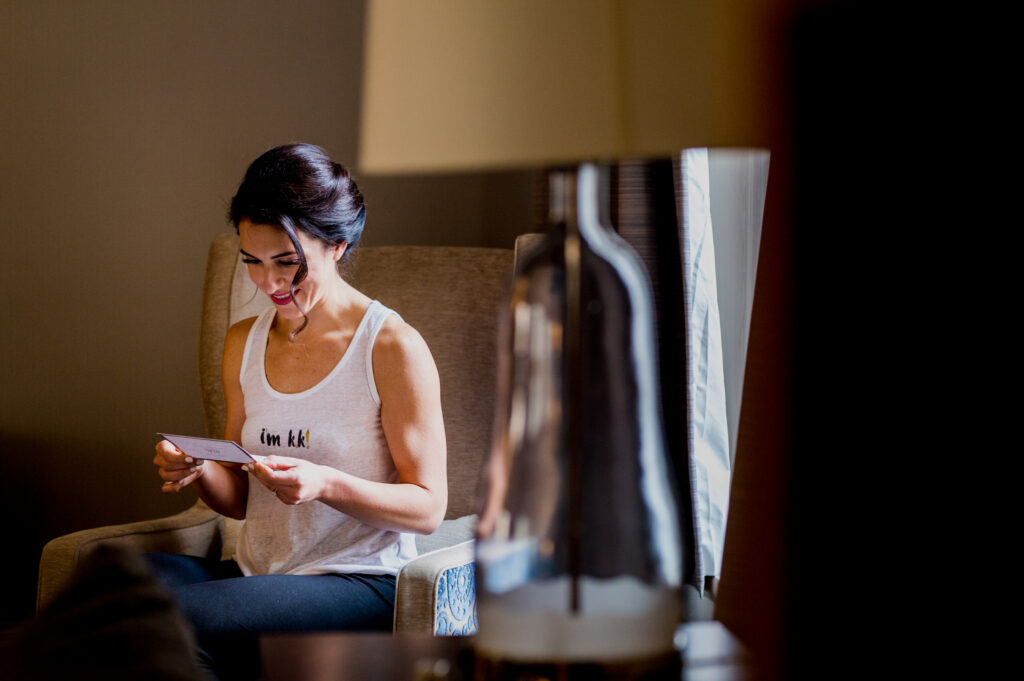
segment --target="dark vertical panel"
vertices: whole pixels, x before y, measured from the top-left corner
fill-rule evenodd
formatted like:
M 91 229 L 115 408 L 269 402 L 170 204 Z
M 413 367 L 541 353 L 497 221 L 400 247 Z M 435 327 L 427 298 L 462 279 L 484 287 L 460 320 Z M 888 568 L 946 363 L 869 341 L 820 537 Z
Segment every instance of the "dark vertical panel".
M 610 210 L 614 228 L 635 251 L 649 274 L 656 317 L 656 333 L 661 399 L 667 446 L 675 472 L 684 548 L 684 583 L 698 585 L 703 578 L 693 519 L 695 506 L 690 479 L 690 453 L 688 447 L 687 332 L 682 250 L 677 177 L 672 159 L 650 161 L 626 161 L 616 164 L 610 185 Z

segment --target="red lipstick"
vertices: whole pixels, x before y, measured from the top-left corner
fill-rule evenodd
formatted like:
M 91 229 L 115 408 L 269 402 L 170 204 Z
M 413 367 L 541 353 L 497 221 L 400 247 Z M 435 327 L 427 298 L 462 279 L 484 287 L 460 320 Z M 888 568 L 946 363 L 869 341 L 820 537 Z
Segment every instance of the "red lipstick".
M 292 301 L 292 296 L 290 292 L 286 292 L 281 294 L 271 294 L 269 296 L 274 303 L 280 306 L 289 305 Z

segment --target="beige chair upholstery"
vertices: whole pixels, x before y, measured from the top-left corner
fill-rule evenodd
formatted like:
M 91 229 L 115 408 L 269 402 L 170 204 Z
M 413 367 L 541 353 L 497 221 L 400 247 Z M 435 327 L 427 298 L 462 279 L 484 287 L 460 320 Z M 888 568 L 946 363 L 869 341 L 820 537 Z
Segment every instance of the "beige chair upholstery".
M 393 309 L 422 334 L 432 352 L 439 371 L 448 451 L 449 504 L 443 525 L 434 535 L 416 537 L 420 556 L 402 569 L 397 581 L 395 631 L 471 634 L 476 625 L 473 605 L 473 535 L 482 461 L 489 448 L 493 423 L 498 315 L 511 277 L 514 250 L 459 247 L 383 246 L 358 249 L 347 278 L 360 290 Z M 173 552 L 193 555 L 231 557 L 239 522 L 223 518 L 198 501 L 193 507 L 168 518 L 79 531 L 50 541 L 43 549 L 39 573 L 37 609 L 49 602 L 68 578 L 77 563 L 100 543 L 114 543 L 142 552 Z M 225 412 L 220 376 L 221 350 L 229 324 L 259 312 L 268 302 L 249 281 L 239 257 L 237 235 L 228 233 L 217 236 L 210 245 L 205 283 L 200 338 L 199 368 L 208 436 L 222 437 Z

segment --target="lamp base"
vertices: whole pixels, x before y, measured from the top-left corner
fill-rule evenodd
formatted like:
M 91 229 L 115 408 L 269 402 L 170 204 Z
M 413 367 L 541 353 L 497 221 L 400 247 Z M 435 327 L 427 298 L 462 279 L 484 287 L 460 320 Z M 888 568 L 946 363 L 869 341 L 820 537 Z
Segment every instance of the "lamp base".
M 549 176 L 548 235 L 518 262 L 506 324 L 497 444 L 490 469 L 488 502 L 477 528 L 478 631 L 474 643 L 478 679 L 646 679 L 679 678 L 678 654 L 674 652 L 674 634 L 680 620 L 678 586 L 684 569 L 678 515 L 665 448 L 658 397 L 654 310 L 642 265 L 625 243 L 603 222 L 602 168 L 585 163 L 578 168 L 553 170 Z
M 517 662 L 598 663 L 657 658 L 673 650 L 674 636 L 679 621 L 678 592 L 672 587 L 646 584 L 635 578 L 626 576 L 602 579 L 584 576 L 578 580 L 580 607 L 574 613 L 570 607 L 571 579 L 564 575 L 548 579 L 537 579 L 503 593 L 493 593 L 478 602 L 479 630 L 475 638 L 475 650 L 488 657 Z

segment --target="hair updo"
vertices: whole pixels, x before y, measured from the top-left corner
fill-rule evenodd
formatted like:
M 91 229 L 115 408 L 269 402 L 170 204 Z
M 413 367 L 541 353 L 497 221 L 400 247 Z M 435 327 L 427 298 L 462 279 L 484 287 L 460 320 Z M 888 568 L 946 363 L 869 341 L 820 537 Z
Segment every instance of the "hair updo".
M 295 286 L 303 280 L 308 272 L 306 257 L 297 236 L 299 230 L 331 247 L 347 243 L 343 258 L 347 259 L 358 244 L 365 224 L 366 210 L 362 195 L 347 169 L 342 165 L 334 162 L 322 148 L 311 144 L 295 143 L 273 148 L 265 152 L 250 165 L 231 203 L 228 216 L 237 233 L 241 219 L 249 219 L 252 223 L 274 225 L 284 230 L 295 248 L 300 264 L 291 285 L 293 296 Z M 306 327 L 307 318 L 293 336 Z M 296 303 L 305 318 L 305 311 Z

